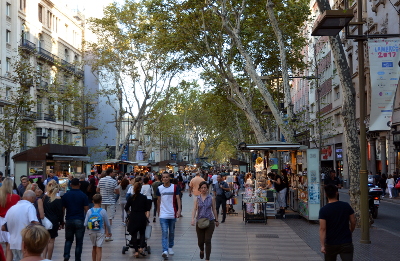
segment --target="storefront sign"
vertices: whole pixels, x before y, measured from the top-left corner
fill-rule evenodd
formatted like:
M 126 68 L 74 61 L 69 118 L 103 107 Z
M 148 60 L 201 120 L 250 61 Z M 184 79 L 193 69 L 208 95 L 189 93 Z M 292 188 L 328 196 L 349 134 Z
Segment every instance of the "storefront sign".
M 393 105 L 396 92 L 398 86 L 400 71 L 399 63 L 400 59 L 400 55 L 399 51 L 400 41 L 399 37 L 392 39 L 369 39 L 368 43 L 370 66 L 371 88 L 371 101 L 370 122 L 369 131 L 386 131 L 391 129 L 393 109 Z
M 342 160 L 343 155 L 342 154 L 342 148 L 336 148 L 335 150 L 336 160 Z
M 333 153 L 332 146 L 328 145 L 330 146 L 323 147 L 321 151 L 321 160 L 333 160 Z

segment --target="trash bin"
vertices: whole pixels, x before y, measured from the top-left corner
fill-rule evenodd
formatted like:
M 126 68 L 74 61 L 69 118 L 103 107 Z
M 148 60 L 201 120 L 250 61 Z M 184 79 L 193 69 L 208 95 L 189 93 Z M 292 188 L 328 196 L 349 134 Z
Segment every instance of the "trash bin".
M 343 188 L 348 189 L 348 185 L 347 180 L 348 179 L 343 180 Z

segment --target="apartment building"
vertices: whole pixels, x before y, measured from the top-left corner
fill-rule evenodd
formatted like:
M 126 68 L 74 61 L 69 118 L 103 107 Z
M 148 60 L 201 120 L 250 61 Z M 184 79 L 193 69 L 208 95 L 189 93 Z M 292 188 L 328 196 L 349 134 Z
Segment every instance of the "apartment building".
M 27 61 L 33 69 L 35 76 L 29 87 L 29 93 L 35 102 L 34 106 L 29 110 L 29 114 L 34 120 L 35 129 L 28 132 L 19 133 L 19 138 L 23 140 L 23 145 L 18 152 L 14 150 L 13 154 L 19 153 L 48 144 L 83 146 L 85 114 L 82 109 L 77 111 L 76 105 L 83 93 L 84 79 L 84 72 L 81 67 L 83 58 L 82 45 L 84 35 L 83 14 L 70 12 L 64 1 L 58 0 L 0 0 L 1 5 L 0 26 L 2 34 L 0 41 L 1 66 L 0 71 L 0 106 L 6 106 L 9 90 L 20 87 L 9 79 L 15 74 L 11 63 L 21 57 Z M 53 150 L 53 154 L 64 154 L 62 145 L 58 152 Z M 42 165 L 36 168 L 27 168 L 46 170 L 49 166 Z M 0 157 L 0 171 L 4 171 L 4 165 Z M 11 161 L 10 172 L 12 175 L 15 169 Z M 73 88 L 74 92 L 66 93 Z M 68 168 L 72 173 L 73 171 L 69 166 Z
M 313 75 L 317 79 L 311 80 L 308 94 L 310 119 L 313 124 L 310 129 L 310 147 L 319 147 L 320 142 L 322 146 L 321 161 L 322 170 L 334 169 L 342 176 L 344 180 L 348 180 L 346 156 L 346 144 L 341 116 L 342 104 L 342 87 L 338 79 L 327 36 L 311 37 L 310 33 L 319 13 L 317 2 L 313 0 L 310 4 L 313 20 L 306 27 L 305 31 L 309 38 L 309 44 L 306 48 L 305 54 L 307 61 L 313 65 L 303 72 L 304 76 Z M 359 126 L 359 99 L 365 99 L 367 105 L 366 112 L 367 116 L 365 120 L 367 131 L 367 157 L 368 171 L 374 173 L 379 172 L 389 174 L 400 170 L 400 99 L 397 89 L 393 107 L 393 112 L 388 127 L 382 125 L 380 130 L 370 129 L 370 120 L 371 108 L 377 105 L 377 101 L 372 96 L 373 91 L 380 86 L 371 83 L 371 67 L 380 62 L 369 58 L 368 49 L 368 41 L 364 41 L 365 51 L 364 57 L 365 61 L 364 66 L 365 94 L 360 94 L 358 90 L 359 80 L 358 55 L 357 40 L 347 39 L 344 30 L 340 34 L 347 57 L 349 68 L 356 91 L 357 113 L 356 118 Z M 363 18 L 365 22 L 363 26 L 364 35 L 370 38 L 383 39 L 391 39 L 400 33 L 399 26 L 388 26 L 399 24 L 399 0 L 392 5 L 384 0 L 373 0 L 371 1 L 363 1 Z M 330 1 L 332 9 L 345 9 L 345 1 L 339 0 Z M 357 17 L 357 1 L 350 1 L 348 8 L 354 10 L 355 17 Z M 356 26 L 349 26 L 348 34 L 357 34 Z M 294 81 L 294 89 L 300 89 L 300 81 Z M 324 122 L 321 128 L 318 128 L 320 120 Z

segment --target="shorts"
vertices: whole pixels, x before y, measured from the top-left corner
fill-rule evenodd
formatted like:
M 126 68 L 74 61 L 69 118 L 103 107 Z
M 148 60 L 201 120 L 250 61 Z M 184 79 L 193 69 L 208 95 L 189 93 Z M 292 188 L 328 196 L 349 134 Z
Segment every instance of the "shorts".
M 90 232 L 89 235 L 93 246 L 100 247 L 102 247 L 105 237 L 105 235 L 104 233 L 96 232 Z
M 116 204 L 101 204 L 101 208 L 105 209 L 107 213 L 108 218 L 110 219 L 114 219 L 114 218 L 116 211 Z

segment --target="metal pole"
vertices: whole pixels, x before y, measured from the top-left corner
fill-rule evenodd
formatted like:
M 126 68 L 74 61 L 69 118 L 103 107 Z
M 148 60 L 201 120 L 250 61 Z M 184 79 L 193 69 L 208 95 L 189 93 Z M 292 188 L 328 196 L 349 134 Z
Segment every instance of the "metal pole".
M 361 38 L 358 42 L 358 65 L 359 71 L 358 75 L 359 77 L 359 88 L 360 116 L 359 120 L 360 126 L 360 163 L 361 161 L 360 170 L 360 196 L 361 234 L 361 238 L 360 242 L 366 244 L 371 244 L 370 237 L 369 228 L 368 197 L 367 173 L 366 160 L 366 134 L 365 117 L 366 113 L 365 90 L 364 67 L 364 43 Z M 357 0 L 357 4 L 358 30 L 358 36 L 363 34 L 362 12 L 363 12 L 362 4 L 362 0 Z

